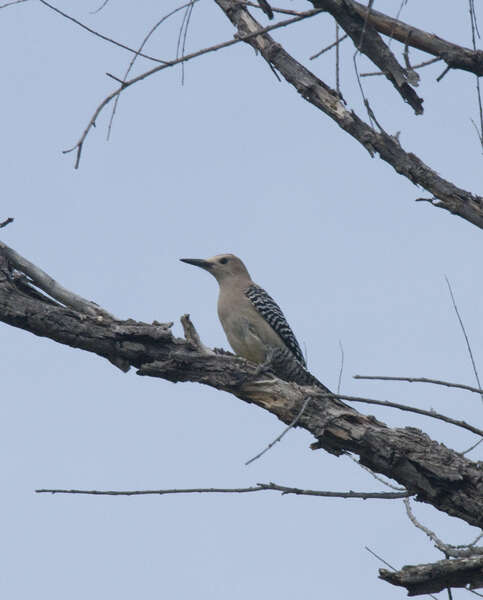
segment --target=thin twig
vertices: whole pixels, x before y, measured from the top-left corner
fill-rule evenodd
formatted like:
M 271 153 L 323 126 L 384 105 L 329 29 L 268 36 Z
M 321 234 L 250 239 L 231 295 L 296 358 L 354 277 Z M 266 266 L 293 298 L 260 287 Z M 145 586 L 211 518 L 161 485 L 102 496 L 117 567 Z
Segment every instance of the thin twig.
M 449 66 L 447 66 L 443 71 L 436 79 L 437 82 L 439 83 L 445 76 L 450 70 L 452 68 Z
M 475 10 L 474 4 L 474 0 L 469 0 L 469 8 L 470 18 L 472 37 L 472 42 L 473 50 L 476 51 L 476 36 L 480 37 Z M 480 123 L 479 131 L 477 127 L 476 127 L 482 148 L 483 153 L 483 116 L 482 99 L 480 87 L 479 77 L 476 75 L 476 89 Z
M 142 56 L 142 57 L 152 61 L 166 65 L 167 62 L 149 55 L 140 53 L 126 45 L 116 41 L 113 39 L 98 32 L 87 26 L 71 16 L 50 4 L 44 0 L 39 0 L 42 4 L 84 29 L 96 36 L 104 40 L 128 51 L 136 55 Z
M 63 153 L 69 153 L 76 150 L 76 155 L 75 168 L 78 168 L 80 161 L 83 145 L 88 134 L 94 126 L 99 115 L 106 106 L 123 91 L 129 87 L 160 71 L 165 69 L 201 56 L 248 40 L 275 29 L 281 28 L 314 16 L 322 12 L 320 9 L 307 11 L 292 18 L 261 28 L 257 31 L 244 36 L 238 36 L 234 39 L 210 46 L 197 51 L 174 60 L 168 61 L 149 70 L 131 79 L 124 82 L 120 87 L 104 98 L 95 111 L 79 140 L 73 147 L 63 151 Z
M 309 395 L 305 400 L 304 404 L 299 412 L 289 425 L 284 429 L 280 435 L 271 442 L 259 453 L 252 458 L 245 462 L 245 467 L 258 459 L 268 451 L 287 434 L 289 430 L 293 428 L 297 423 L 303 414 L 311 398 Z
M 370 124 L 373 129 L 375 119 L 373 119 L 374 114 L 370 108 L 370 106 L 365 94 L 360 77 L 357 62 L 357 58 L 360 53 L 360 49 L 362 46 L 364 39 L 365 33 L 367 29 L 368 18 L 369 18 L 374 0 L 369 0 L 360 39 L 358 44 L 356 44 L 356 49 L 353 55 L 353 60 L 354 68 L 358 84 L 364 104 L 366 108 Z
M 153 25 L 145 36 L 136 53 L 131 59 L 122 79 L 122 84 L 123 86 L 136 61 L 137 57 L 141 55 L 140 53 L 155 31 L 167 20 L 172 16 L 192 3 L 199 1 L 197 0 L 189 0 L 191 1 L 176 8 L 162 17 Z M 115 99 L 108 125 L 106 138 L 109 141 L 112 132 L 113 122 L 117 111 L 120 95 L 117 95 Z
M 483 438 L 480 438 L 480 439 L 468 448 L 460 453 L 463 456 L 467 454 L 473 450 L 477 447 L 483 442 Z
M 401 2 L 398 10 L 395 17 L 395 22 L 399 21 L 400 16 L 402 11 L 404 7 L 407 3 L 407 0 L 402 0 Z M 389 47 L 391 43 L 393 38 L 394 31 L 393 31 L 391 37 L 390 35 L 389 44 L 388 43 Z
M 464 546 L 463 545 L 455 546 L 444 542 L 431 530 L 419 522 L 413 513 L 409 498 L 404 498 L 403 500 L 408 517 L 414 526 L 424 532 L 434 544 L 436 548 L 442 552 L 448 557 L 461 558 L 470 556 L 483 554 L 483 548 L 474 546 L 479 539 L 481 535 L 471 544 Z
M 413 70 L 418 69 L 440 61 L 443 59 L 439 57 L 436 57 L 411 66 L 412 71 Z M 384 73 L 380 71 L 375 71 L 377 72 L 370 72 L 362 73 L 361 72 L 360 77 L 378 76 L 386 75 Z
M 402 381 L 413 383 L 413 382 L 420 383 L 427 383 L 466 390 L 478 394 L 483 394 L 483 390 L 475 387 L 464 384 L 454 383 L 446 381 L 422 377 L 410 377 L 382 376 L 354 375 L 353 379 L 367 380 Z
M 397 486 L 382 478 L 381 476 L 374 472 L 368 467 L 367 467 L 360 462 L 355 457 L 349 456 L 350 459 L 360 467 L 367 472 L 378 481 L 387 487 L 399 492 L 407 491 L 403 487 Z
M 112 490 L 46 489 L 37 489 L 35 493 L 99 495 L 122 496 L 151 495 L 186 494 L 195 493 L 247 493 L 263 491 L 277 491 L 285 495 L 291 494 L 323 497 L 363 499 L 398 499 L 408 497 L 409 493 L 354 492 L 355 491 L 340 492 L 308 490 L 292 487 L 282 486 L 272 482 L 268 483 L 259 483 L 255 486 L 243 488 L 198 488 L 176 489 L 142 490 L 128 490 L 124 491 Z
M 14 221 L 14 218 L 9 217 L 4 221 L 0 223 L 0 228 L 4 228 L 5 227 Z
M 357 81 L 359 88 L 363 101 L 363 103 L 366 108 L 369 120 L 369 123 L 372 129 L 374 129 L 374 122 L 372 117 L 373 113 L 370 109 L 369 103 L 366 97 L 362 84 L 359 72 L 357 63 L 357 59 L 359 51 L 357 49 L 353 55 L 353 63 Z
M 340 97 L 341 94 L 340 91 L 340 56 L 339 41 L 340 43 L 339 34 L 339 24 L 336 22 L 335 26 L 336 44 L 335 62 L 336 76 L 336 90 Z
M 13 0 L 11 1 L 6 3 L 2 5 L 0 5 L 0 9 L 6 8 L 6 7 L 21 3 L 22 3 L 28 0 Z
M 188 31 L 192 13 L 194 5 L 196 0 L 191 0 L 188 5 L 184 14 L 178 37 L 176 54 L 176 58 L 179 58 L 181 50 L 181 55 L 185 55 L 185 50 Z M 181 62 L 181 83 L 182 87 L 184 84 L 185 68 L 185 64 Z
M 108 4 L 109 0 L 104 0 L 100 6 L 96 9 L 95 10 L 90 12 L 90 14 L 96 14 L 98 13 Z
M 344 34 L 344 35 L 340 37 L 335 41 L 324 48 L 315 54 L 309 57 L 310 60 L 317 58 L 328 51 L 335 47 L 338 47 L 341 42 L 348 38 L 348 34 Z
M 456 420 L 436 412 L 432 410 L 430 411 L 393 402 L 372 399 L 363 397 L 358 397 L 338 394 L 320 393 L 319 392 L 318 397 L 336 398 L 344 400 L 389 407 L 430 417 L 449 423 L 467 430 L 480 436 L 483 436 L 483 430 L 480 429 L 472 425 L 460 420 Z
M 272 6 L 271 5 L 271 10 L 275 13 L 285 14 L 290 15 L 296 16 L 302 14 L 300 13 L 302 12 L 293 10 L 281 8 L 276 8 Z M 242 0 L 238 3 L 243 5 L 252 7 L 263 11 L 262 7 L 259 4 L 244 0 Z
M 365 546 L 365 549 L 370 553 L 384 564 L 394 571 L 398 570 L 390 564 L 381 557 L 377 555 L 374 551 L 372 551 L 369 547 Z
M 341 356 L 341 361 L 338 380 L 337 391 L 338 395 L 340 393 L 342 377 L 344 368 L 344 351 L 343 346 L 341 341 L 339 339 L 339 345 Z
M 460 314 L 456 303 L 455 298 L 452 287 L 449 280 L 445 274 L 445 278 L 451 298 L 453 306 L 459 322 L 462 331 L 464 336 L 467 348 L 470 358 L 473 369 L 474 374 L 479 388 L 481 389 L 482 387 L 473 354 L 470 342 Z M 481 396 L 483 402 L 483 393 Z

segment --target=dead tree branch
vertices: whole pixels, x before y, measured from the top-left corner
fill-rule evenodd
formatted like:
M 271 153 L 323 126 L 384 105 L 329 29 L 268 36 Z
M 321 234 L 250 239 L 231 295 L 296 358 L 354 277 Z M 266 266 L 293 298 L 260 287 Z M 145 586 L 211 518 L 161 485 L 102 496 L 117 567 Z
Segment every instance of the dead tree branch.
M 465 558 L 477 555 L 483 555 L 483 547 L 475 546 L 476 542 L 480 539 L 483 534 L 480 534 L 472 544 L 455 546 L 444 542 L 431 530 L 418 521 L 413 512 L 412 509 L 409 498 L 405 498 L 404 502 L 407 514 L 410 520 L 414 526 L 424 532 L 434 544 L 436 548 L 445 554 L 447 558 Z
M 0 223 L 0 228 L 4 228 L 5 227 L 14 221 L 14 220 L 15 219 L 10 217 Z
M 347 110 L 339 95 L 289 54 L 265 32 L 248 11 L 235 0 L 215 0 L 226 15 L 237 28 L 239 36 L 262 55 L 265 60 L 275 68 L 299 93 L 306 100 L 321 110 L 336 122 L 339 126 L 362 144 L 372 156 L 376 153 L 399 173 L 415 184 L 421 186 L 430 192 L 435 199 L 430 204 L 456 214 L 483 229 L 483 198 L 460 188 L 441 177 L 414 154 L 404 150 L 396 137 L 382 132 L 377 132 L 358 117 L 353 111 Z
M 64 151 L 64 153 L 76 152 L 75 169 L 79 167 L 83 146 L 88 135 L 92 128 L 95 127 L 97 119 L 104 108 L 123 91 L 129 87 L 160 71 L 188 61 L 208 53 L 214 52 L 246 40 L 236 37 L 235 39 L 229 40 L 180 57 L 171 61 L 167 61 L 127 81 L 121 81 L 121 86 L 104 98 L 100 105 L 98 106 L 75 146 Z M 279 22 L 256 31 L 248 35 L 249 39 L 261 33 L 287 26 L 320 13 L 320 10 L 311 10 L 304 13 L 299 13 L 292 18 Z M 116 81 L 118 79 L 112 76 Z
M 191 381 L 229 392 L 245 402 L 252 403 L 272 413 L 288 425 L 300 413 L 297 425 L 310 432 L 316 439 L 312 449 L 322 448 L 337 456 L 347 452 L 357 454 L 361 463 L 376 472 L 394 479 L 419 500 L 476 526 L 483 526 L 483 464 L 473 462 L 431 439 L 418 429 L 408 427 L 392 429 L 373 417 L 362 414 L 336 399 L 318 397 L 321 388 L 298 385 L 273 376 L 257 375 L 256 365 L 228 353 L 202 354 L 196 347 L 196 342 L 175 338 L 170 330 L 172 323 L 149 324 L 130 320 L 122 321 L 103 315 L 90 315 L 49 301 L 27 282 L 20 282 L 13 274 L 4 244 L 0 250 L 0 321 L 69 346 L 95 353 L 110 360 L 135 367 L 139 375 L 158 377 L 173 382 Z M 301 410 L 308 395 L 314 397 L 302 413 Z
M 410 493 L 404 492 L 393 493 L 381 492 L 341 492 L 309 490 L 292 487 L 282 486 L 272 482 L 268 483 L 259 483 L 255 486 L 244 488 L 198 488 L 176 489 L 142 490 L 128 490 L 124 491 L 114 490 L 39 489 L 35 493 L 68 494 L 101 495 L 120 496 L 155 495 L 183 494 L 204 493 L 249 493 L 263 491 L 277 491 L 284 495 L 292 494 L 332 498 L 355 499 L 399 499 L 408 497 Z
M 384 569 L 380 569 L 379 574 L 380 578 L 394 585 L 404 587 L 408 590 L 408 595 L 413 596 L 431 593 L 436 593 L 446 588 L 470 586 L 471 589 L 483 587 L 483 556 L 475 556 L 475 557 L 444 560 L 428 564 L 404 567 L 399 571 L 394 572 Z
M 410 46 L 440 58 L 452 69 L 459 69 L 471 72 L 478 76 L 483 76 L 483 51 L 469 49 L 447 41 L 434 34 L 429 33 L 386 15 L 371 8 L 369 12 L 367 6 L 353 0 L 351 4 L 356 12 L 362 17 L 367 18 L 368 22 L 380 33 L 388 36 Z
M 435 379 L 421 377 L 383 376 L 376 376 L 354 375 L 353 379 L 368 380 L 397 381 L 413 382 L 422 383 L 426 383 L 454 388 L 462 389 L 479 394 L 483 394 L 483 390 L 472 386 Z
M 351 3 L 344 0 L 310 0 L 315 8 L 323 9 L 330 13 L 345 32 L 353 41 L 356 48 L 371 59 L 385 75 L 401 96 L 414 110 L 416 114 L 423 114 L 423 101 L 417 94 L 408 81 L 407 71 L 401 66 L 394 55 L 366 16 L 361 16 L 354 8 Z
M 483 436 L 483 430 L 476 427 L 461 420 L 457 420 L 446 416 L 431 410 L 422 409 L 390 401 L 380 400 L 369 398 L 338 394 L 319 394 L 319 397 L 331 397 L 349 401 L 389 407 L 404 411 L 426 416 L 449 423 L 467 430 L 479 436 Z
M 62 11 L 44 0 L 39 0 L 43 5 L 62 16 L 64 18 L 70 21 L 92 34 L 110 43 L 130 52 L 136 56 L 139 56 L 154 62 L 159 63 L 166 64 L 166 61 L 156 58 L 138 51 L 107 36 L 94 30 L 73 17 Z
M 111 317 L 111 315 L 102 309 L 96 304 L 81 297 L 66 289 L 41 269 L 21 256 L 14 250 L 0 242 L 0 250 L 5 258 L 7 259 L 10 266 L 18 270 L 31 279 L 32 283 L 41 289 L 54 299 L 82 313 L 92 316 Z

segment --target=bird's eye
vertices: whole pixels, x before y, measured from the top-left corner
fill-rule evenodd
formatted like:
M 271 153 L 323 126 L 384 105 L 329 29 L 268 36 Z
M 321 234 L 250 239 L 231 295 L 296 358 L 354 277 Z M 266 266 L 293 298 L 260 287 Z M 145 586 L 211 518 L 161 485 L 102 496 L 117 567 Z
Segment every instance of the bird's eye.
M 228 262 L 228 258 L 224 257 L 220 259 L 219 262 L 219 263 L 224 264 L 226 264 Z

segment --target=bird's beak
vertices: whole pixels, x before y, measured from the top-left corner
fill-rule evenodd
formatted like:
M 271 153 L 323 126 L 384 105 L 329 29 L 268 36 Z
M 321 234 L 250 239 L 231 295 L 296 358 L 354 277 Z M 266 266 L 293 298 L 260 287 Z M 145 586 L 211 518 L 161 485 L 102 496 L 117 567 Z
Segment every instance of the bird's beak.
M 180 261 L 189 264 L 196 266 L 197 266 L 206 270 L 210 270 L 213 264 L 206 260 L 202 259 L 181 258 Z

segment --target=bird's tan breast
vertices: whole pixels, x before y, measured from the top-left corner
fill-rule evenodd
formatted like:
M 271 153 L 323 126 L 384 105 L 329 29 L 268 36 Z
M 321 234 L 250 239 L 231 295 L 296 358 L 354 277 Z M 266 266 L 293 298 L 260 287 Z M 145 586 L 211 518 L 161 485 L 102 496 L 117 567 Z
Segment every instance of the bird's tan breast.
M 218 315 L 230 345 L 236 354 L 254 362 L 261 363 L 265 361 L 269 347 L 282 347 L 283 343 L 281 339 L 268 323 L 262 318 L 253 306 L 251 302 L 246 296 L 238 294 L 236 298 L 231 298 L 230 294 L 224 294 L 222 289 L 218 300 Z

